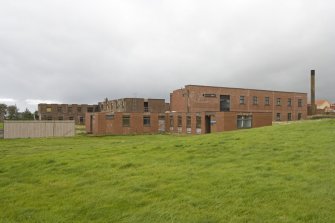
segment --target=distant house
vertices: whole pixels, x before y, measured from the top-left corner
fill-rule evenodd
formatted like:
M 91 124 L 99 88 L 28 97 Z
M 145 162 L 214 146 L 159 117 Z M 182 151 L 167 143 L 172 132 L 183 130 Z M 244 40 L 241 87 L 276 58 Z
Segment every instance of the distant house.
M 328 110 L 331 106 L 331 103 L 329 101 L 321 99 L 322 100 L 316 100 L 315 102 L 318 110 L 319 109 L 327 109 L 328 107 Z
M 315 103 L 317 107 L 317 114 L 323 114 L 327 113 L 335 111 L 334 110 L 334 106 L 332 109 L 332 105 L 329 101 L 322 99 L 318 100 L 316 100 Z

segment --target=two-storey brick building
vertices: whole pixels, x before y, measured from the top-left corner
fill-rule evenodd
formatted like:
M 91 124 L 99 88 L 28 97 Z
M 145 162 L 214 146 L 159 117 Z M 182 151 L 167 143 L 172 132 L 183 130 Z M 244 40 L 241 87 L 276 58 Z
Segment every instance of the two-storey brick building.
M 76 125 L 77 124 L 85 124 L 85 114 L 88 112 L 96 112 L 100 111 L 98 105 L 78 104 L 38 104 L 38 111 L 39 119 L 42 120 L 75 120 Z

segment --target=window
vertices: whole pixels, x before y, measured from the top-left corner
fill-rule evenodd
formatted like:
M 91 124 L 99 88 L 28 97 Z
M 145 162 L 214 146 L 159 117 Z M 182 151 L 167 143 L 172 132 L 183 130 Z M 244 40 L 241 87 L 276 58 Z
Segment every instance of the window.
M 276 105 L 279 106 L 281 105 L 281 98 L 277 98 Z
M 161 120 L 165 120 L 165 116 L 163 115 L 159 115 L 158 119 Z
M 178 116 L 178 123 L 177 121 L 178 127 L 182 127 L 182 116 Z
M 88 107 L 87 112 L 93 112 L 93 107 Z
M 302 100 L 302 99 L 298 99 L 298 107 L 302 107 L 302 103 L 303 105 Z
M 298 113 L 298 120 L 301 120 L 302 118 L 302 113 Z
M 53 117 L 49 116 L 48 115 L 47 120 L 52 120 L 52 118 Z
M 265 97 L 265 105 L 270 105 L 270 97 Z
M 63 120 L 63 118 L 64 117 L 60 116 L 59 115 L 58 120 Z
M 79 121 L 81 125 L 82 124 L 84 123 L 84 119 L 81 115 L 81 117 L 79 117 Z
M 288 107 L 291 107 L 292 103 L 292 99 L 290 97 L 288 100 Z
M 150 116 L 143 116 L 143 125 L 146 126 L 150 126 Z
M 251 128 L 252 126 L 252 116 L 250 115 L 238 115 L 237 118 L 237 128 L 241 129 L 242 128 Z
M 77 107 L 77 111 L 80 112 L 82 111 L 81 107 Z
M 62 111 L 62 107 L 57 107 L 57 110 L 60 114 Z
M 280 113 L 276 113 L 276 121 L 280 121 L 281 119 L 281 114 Z
M 52 111 L 51 107 L 47 107 L 46 110 L 46 112 L 52 112 Z
M 196 128 L 201 128 L 201 116 L 196 116 Z
M 144 112 L 149 112 L 148 102 L 144 102 Z
M 256 105 L 258 104 L 258 97 L 257 96 L 253 96 L 253 104 Z
M 72 107 L 68 107 L 68 112 L 71 113 L 72 111 Z M 73 120 L 73 119 L 72 118 L 72 120 Z
M 291 121 L 292 119 L 292 114 L 290 113 L 288 113 L 288 121 Z
M 114 114 L 107 114 L 105 117 L 106 120 L 113 120 L 114 118 Z
M 122 118 L 122 123 L 123 127 L 129 127 L 130 125 L 130 116 L 128 115 L 123 115 Z
M 245 96 L 240 96 L 240 104 L 245 104 Z
M 186 119 L 186 128 L 191 128 L 191 116 L 187 116 Z
M 171 114 L 170 119 L 170 127 L 174 127 L 174 119 L 172 118 L 174 118 Z
M 74 118 L 73 117 L 69 117 L 69 120 L 74 120 Z

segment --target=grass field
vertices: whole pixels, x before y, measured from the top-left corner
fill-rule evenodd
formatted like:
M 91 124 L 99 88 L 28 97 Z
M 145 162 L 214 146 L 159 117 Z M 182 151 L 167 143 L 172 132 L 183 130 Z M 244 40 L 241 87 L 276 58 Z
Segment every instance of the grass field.
M 187 222 L 328 222 L 335 222 L 335 120 L 318 120 L 254 129 L 197 136 L 180 136 L 162 135 L 97 137 L 79 136 L 72 138 L 0 140 L 0 222 Z

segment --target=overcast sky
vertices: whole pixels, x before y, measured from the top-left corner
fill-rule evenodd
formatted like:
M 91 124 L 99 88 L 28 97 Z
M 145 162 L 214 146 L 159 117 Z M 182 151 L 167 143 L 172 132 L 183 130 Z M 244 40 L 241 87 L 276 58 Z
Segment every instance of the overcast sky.
M 0 0 L 0 103 L 15 104 L 22 110 L 26 107 L 33 111 L 37 108 L 36 104 L 40 102 L 75 103 L 97 103 L 106 97 L 110 99 L 128 97 L 163 98 L 169 99 L 169 93 L 188 84 L 194 84 L 304 92 L 310 93 L 310 69 L 316 69 L 317 98 L 335 102 L 334 76 L 335 72 L 335 2 L 330 0 L 200 0 L 90 0 Z

